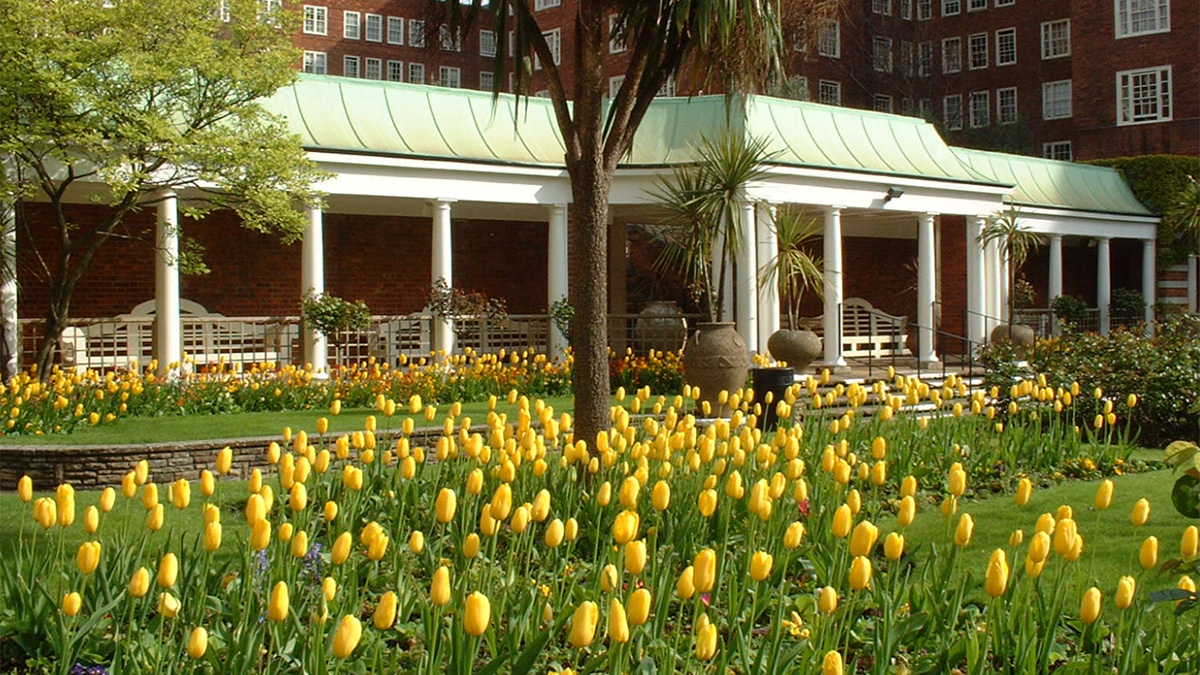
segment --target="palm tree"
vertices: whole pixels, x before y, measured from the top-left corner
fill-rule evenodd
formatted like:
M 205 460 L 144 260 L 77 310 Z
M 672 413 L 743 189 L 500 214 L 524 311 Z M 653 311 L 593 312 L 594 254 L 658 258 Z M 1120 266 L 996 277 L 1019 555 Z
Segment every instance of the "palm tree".
M 1016 288 L 1019 272 L 1031 252 L 1035 251 L 1041 246 L 1041 238 L 1019 222 L 1019 214 L 1015 207 L 1011 207 L 1006 211 L 1002 212 L 983 229 L 979 244 L 981 248 L 986 248 L 989 244 L 996 243 L 1001 249 L 1008 271 L 1008 320 L 1011 325 L 1015 315 L 1015 304 Z
M 822 226 L 815 218 L 808 215 L 802 210 L 798 211 L 787 208 L 780 208 L 775 217 L 775 231 L 778 243 L 778 253 L 769 263 L 762 280 L 765 285 L 776 281 L 785 303 L 790 327 L 794 330 L 799 329 L 800 308 L 803 295 L 807 290 L 815 290 L 819 296 L 823 296 L 823 259 L 808 252 L 806 245 L 823 234 Z

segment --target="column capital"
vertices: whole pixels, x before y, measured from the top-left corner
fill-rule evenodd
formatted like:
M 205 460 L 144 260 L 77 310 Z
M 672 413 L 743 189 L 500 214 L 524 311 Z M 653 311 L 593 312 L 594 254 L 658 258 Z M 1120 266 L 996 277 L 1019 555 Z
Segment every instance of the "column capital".
M 1109 236 L 1097 236 L 1093 238 L 1098 242 L 1109 243 L 1113 237 Z
M 164 199 L 169 199 L 177 197 L 177 194 L 175 190 L 170 188 L 162 188 L 157 190 L 153 193 L 157 198 Z
M 922 212 L 917 214 L 919 219 L 929 219 L 931 220 L 942 214 L 935 212 Z
M 457 199 L 441 198 L 437 198 L 428 201 L 427 204 L 436 208 L 446 208 L 458 201 Z
M 826 205 L 822 208 L 828 213 L 839 213 L 848 207 L 844 205 L 833 204 L 835 205 Z
M 1061 233 L 1057 233 L 1054 232 L 1050 233 L 1046 233 L 1047 238 L 1053 241 L 1061 241 L 1065 236 Z

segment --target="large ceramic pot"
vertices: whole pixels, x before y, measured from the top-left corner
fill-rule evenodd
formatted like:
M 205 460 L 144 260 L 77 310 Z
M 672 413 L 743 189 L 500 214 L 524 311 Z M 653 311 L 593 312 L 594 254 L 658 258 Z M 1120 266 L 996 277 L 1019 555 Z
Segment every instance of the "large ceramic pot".
M 686 381 L 691 385 L 700 389 L 700 401 L 709 401 L 713 415 L 727 415 L 728 410 L 718 404 L 720 391 L 735 392 L 745 386 L 749 371 L 749 355 L 747 345 L 736 330 L 734 323 L 706 323 L 698 323 L 696 333 L 688 340 L 684 348 L 682 359 Z
M 1023 355 L 1028 353 L 1034 345 L 1036 337 L 1034 330 L 1026 324 L 1000 324 L 993 329 L 990 335 L 990 342 L 996 344 L 1009 342 L 1013 344 L 1019 354 Z
M 687 322 L 681 315 L 681 310 L 674 301 L 649 301 L 640 313 L 635 322 L 633 334 L 638 353 L 644 353 L 648 350 L 671 352 L 677 352 L 681 350 L 687 338 Z
M 802 372 L 823 353 L 823 347 L 821 339 L 815 332 L 808 330 L 801 330 L 781 329 L 770 336 L 767 343 L 768 350 L 773 358 L 786 364 L 798 372 Z

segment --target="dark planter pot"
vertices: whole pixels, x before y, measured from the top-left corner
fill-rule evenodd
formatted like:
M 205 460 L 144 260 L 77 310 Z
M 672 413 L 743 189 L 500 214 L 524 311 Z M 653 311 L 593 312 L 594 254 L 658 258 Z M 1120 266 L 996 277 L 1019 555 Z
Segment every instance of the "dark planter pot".
M 776 430 L 778 425 L 777 408 L 778 401 L 785 400 L 787 391 L 795 382 L 795 371 L 790 367 L 767 367 L 751 369 L 754 401 L 762 404 L 762 412 L 757 421 L 758 428 L 765 432 Z M 768 392 L 772 395 L 770 403 L 766 402 Z
M 802 372 L 823 354 L 823 347 L 821 339 L 815 332 L 808 330 L 800 330 L 782 329 L 772 334 L 768 340 L 768 350 L 775 359 L 783 362 L 797 372 Z
M 720 391 L 735 393 L 744 387 L 748 376 L 750 359 L 746 343 L 737 332 L 734 323 L 699 323 L 696 331 L 686 343 L 682 357 L 686 381 L 691 385 L 700 389 L 699 401 L 709 401 L 713 415 L 723 416 L 729 413 L 727 406 L 722 406 L 718 403 Z

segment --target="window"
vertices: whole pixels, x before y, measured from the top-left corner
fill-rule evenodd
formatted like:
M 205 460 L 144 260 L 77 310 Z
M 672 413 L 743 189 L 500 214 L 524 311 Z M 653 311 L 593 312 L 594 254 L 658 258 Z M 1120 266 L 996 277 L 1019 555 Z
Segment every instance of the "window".
M 481 71 L 479 74 L 479 89 L 488 92 L 493 92 L 495 82 L 494 73 L 489 71 Z
M 961 0 L 942 0 L 941 11 L 941 16 L 946 16 L 957 15 L 961 13 Z
M 538 11 L 554 7 L 557 7 L 561 5 L 561 0 L 535 0 L 535 11 Z
M 327 54 L 323 52 L 305 51 L 303 55 L 303 72 L 313 74 L 326 74 L 327 70 Z
M 916 0 L 917 16 L 917 21 L 924 21 L 932 19 L 932 0 Z
M 875 94 L 873 98 L 873 109 L 880 112 L 889 113 L 893 112 L 893 99 L 891 95 Z
M 825 56 L 835 58 L 840 58 L 840 24 L 838 20 L 834 19 L 824 19 L 820 25 L 818 39 L 818 52 L 821 56 Z
M 231 13 L 230 0 L 221 0 L 219 4 L 219 17 L 222 22 L 229 22 L 231 19 Z
M 323 35 L 327 35 L 327 17 L 328 11 L 326 7 L 305 5 L 303 8 L 303 32 L 306 34 Z
M 933 117 L 932 101 L 928 98 L 921 98 L 918 102 L 918 116 L 927 120 L 931 120 Z
M 1057 141 L 1043 144 L 1043 157 L 1049 159 L 1065 161 L 1073 161 L 1072 141 Z
M 819 80 L 819 102 L 823 104 L 834 105 L 841 105 L 841 87 L 840 82 L 828 80 Z
M 899 5 L 900 17 L 905 20 L 912 20 L 913 16 L 912 5 L 912 0 L 900 0 Z
M 673 75 L 670 75 L 660 88 L 656 94 L 656 96 L 665 97 L 671 97 L 675 96 L 676 90 L 676 84 Z
M 418 84 L 425 84 L 425 68 L 424 64 L 418 63 L 408 63 L 408 82 Z
M 426 46 L 425 31 L 425 20 L 410 19 L 408 33 L 410 47 L 422 48 Z
M 1072 80 L 1063 80 L 1061 81 L 1043 83 L 1043 118 L 1048 120 L 1072 117 Z
M 261 4 L 261 9 L 258 15 L 259 20 L 271 26 L 278 26 L 278 17 L 277 13 L 282 10 L 282 0 L 264 0 Z M 228 0 L 224 0 L 222 4 L 224 8 L 229 5 Z
M 383 42 L 383 16 L 374 14 L 367 14 L 365 18 L 366 23 L 365 30 L 365 40 L 373 42 Z
M 990 92 L 985 91 L 971 93 L 969 101 L 969 120 L 971 128 L 987 127 L 990 123 Z
M 361 14 L 356 11 L 344 11 L 343 26 L 343 38 L 348 39 L 357 40 L 361 38 Z
M 913 111 L 913 98 L 905 96 L 907 97 L 902 97 L 901 110 L 901 114 L 907 116 L 911 116 Z
M 915 72 L 915 58 L 914 45 L 911 41 L 901 40 L 901 52 L 902 72 L 905 77 L 912 77 Z
M 404 63 L 401 61 L 388 60 L 387 63 L 387 77 L 388 81 L 397 82 L 404 82 Z
M 918 46 L 918 75 L 921 77 L 928 77 L 932 74 L 933 64 L 933 43 L 929 41 L 923 41 Z
M 348 77 L 357 78 L 361 76 L 360 67 L 360 60 L 359 56 L 347 55 L 343 57 L 343 76 Z
M 997 89 L 996 93 L 997 99 L 997 104 L 996 119 L 998 124 L 1012 124 L 1017 121 L 1018 115 L 1017 88 L 1015 87 Z
M 1122 38 L 1154 33 L 1169 32 L 1170 0 L 1115 0 L 1115 10 L 1116 38 Z
M 968 11 L 972 12 L 984 10 L 988 7 L 988 0 L 968 0 Z
M 971 70 L 987 68 L 988 64 L 988 33 L 973 34 L 969 38 L 969 67 Z
M 891 0 L 872 0 L 872 12 L 876 14 L 891 15 L 892 11 L 892 5 Z
M 624 76 L 609 77 L 609 87 L 608 89 L 609 97 L 615 99 L 619 92 L 624 82 L 625 78 Z
M 624 52 L 626 48 L 625 40 L 620 37 L 619 33 L 622 27 L 617 22 L 619 17 L 614 15 L 609 17 L 608 23 L 609 33 L 609 52 L 614 54 Z
M 962 64 L 961 43 L 961 37 L 942 39 L 942 67 L 943 73 L 956 73 L 961 71 Z
M 462 39 L 461 32 L 457 31 L 452 31 L 450 27 L 442 24 L 439 28 L 439 43 L 442 51 L 447 51 L 462 52 Z
M 1070 18 L 1041 23 L 1041 49 L 1042 59 L 1049 59 L 1069 56 L 1071 52 L 1070 29 Z
M 994 6 L 997 7 L 1010 6 L 1015 5 L 1016 0 L 995 0 Z
M 480 45 L 480 56 L 491 57 L 496 56 L 496 35 L 494 31 L 488 30 L 481 30 L 479 43 Z
M 873 39 L 873 67 L 875 71 L 889 73 L 893 71 L 892 39 L 875 36 Z
M 943 119 L 946 129 L 951 130 L 958 130 L 962 128 L 962 96 L 959 94 L 945 96 L 943 100 Z
M 793 75 L 788 78 L 787 90 L 788 89 L 786 96 L 794 100 L 807 101 L 811 100 L 808 80 L 807 76 Z
M 1171 98 L 1171 65 L 1151 68 L 1117 72 L 1116 76 L 1117 86 L 1117 125 L 1123 125 L 1165 121 L 1172 119 Z
M 556 28 L 542 33 L 544 39 L 552 55 L 554 64 L 559 65 L 561 61 L 561 28 Z M 542 70 L 542 64 L 539 57 L 534 55 L 534 70 Z
M 998 29 L 995 34 L 996 44 L 996 66 L 1012 65 L 1017 63 L 1016 28 Z
M 382 80 L 382 59 L 369 57 L 364 60 L 364 77 L 367 79 L 378 80 Z
M 399 45 L 404 45 L 404 17 L 395 17 L 389 16 L 387 19 L 387 40 L 388 44 Z
M 444 87 L 459 88 L 461 85 L 461 69 L 457 67 L 440 66 L 439 69 L 439 84 Z

